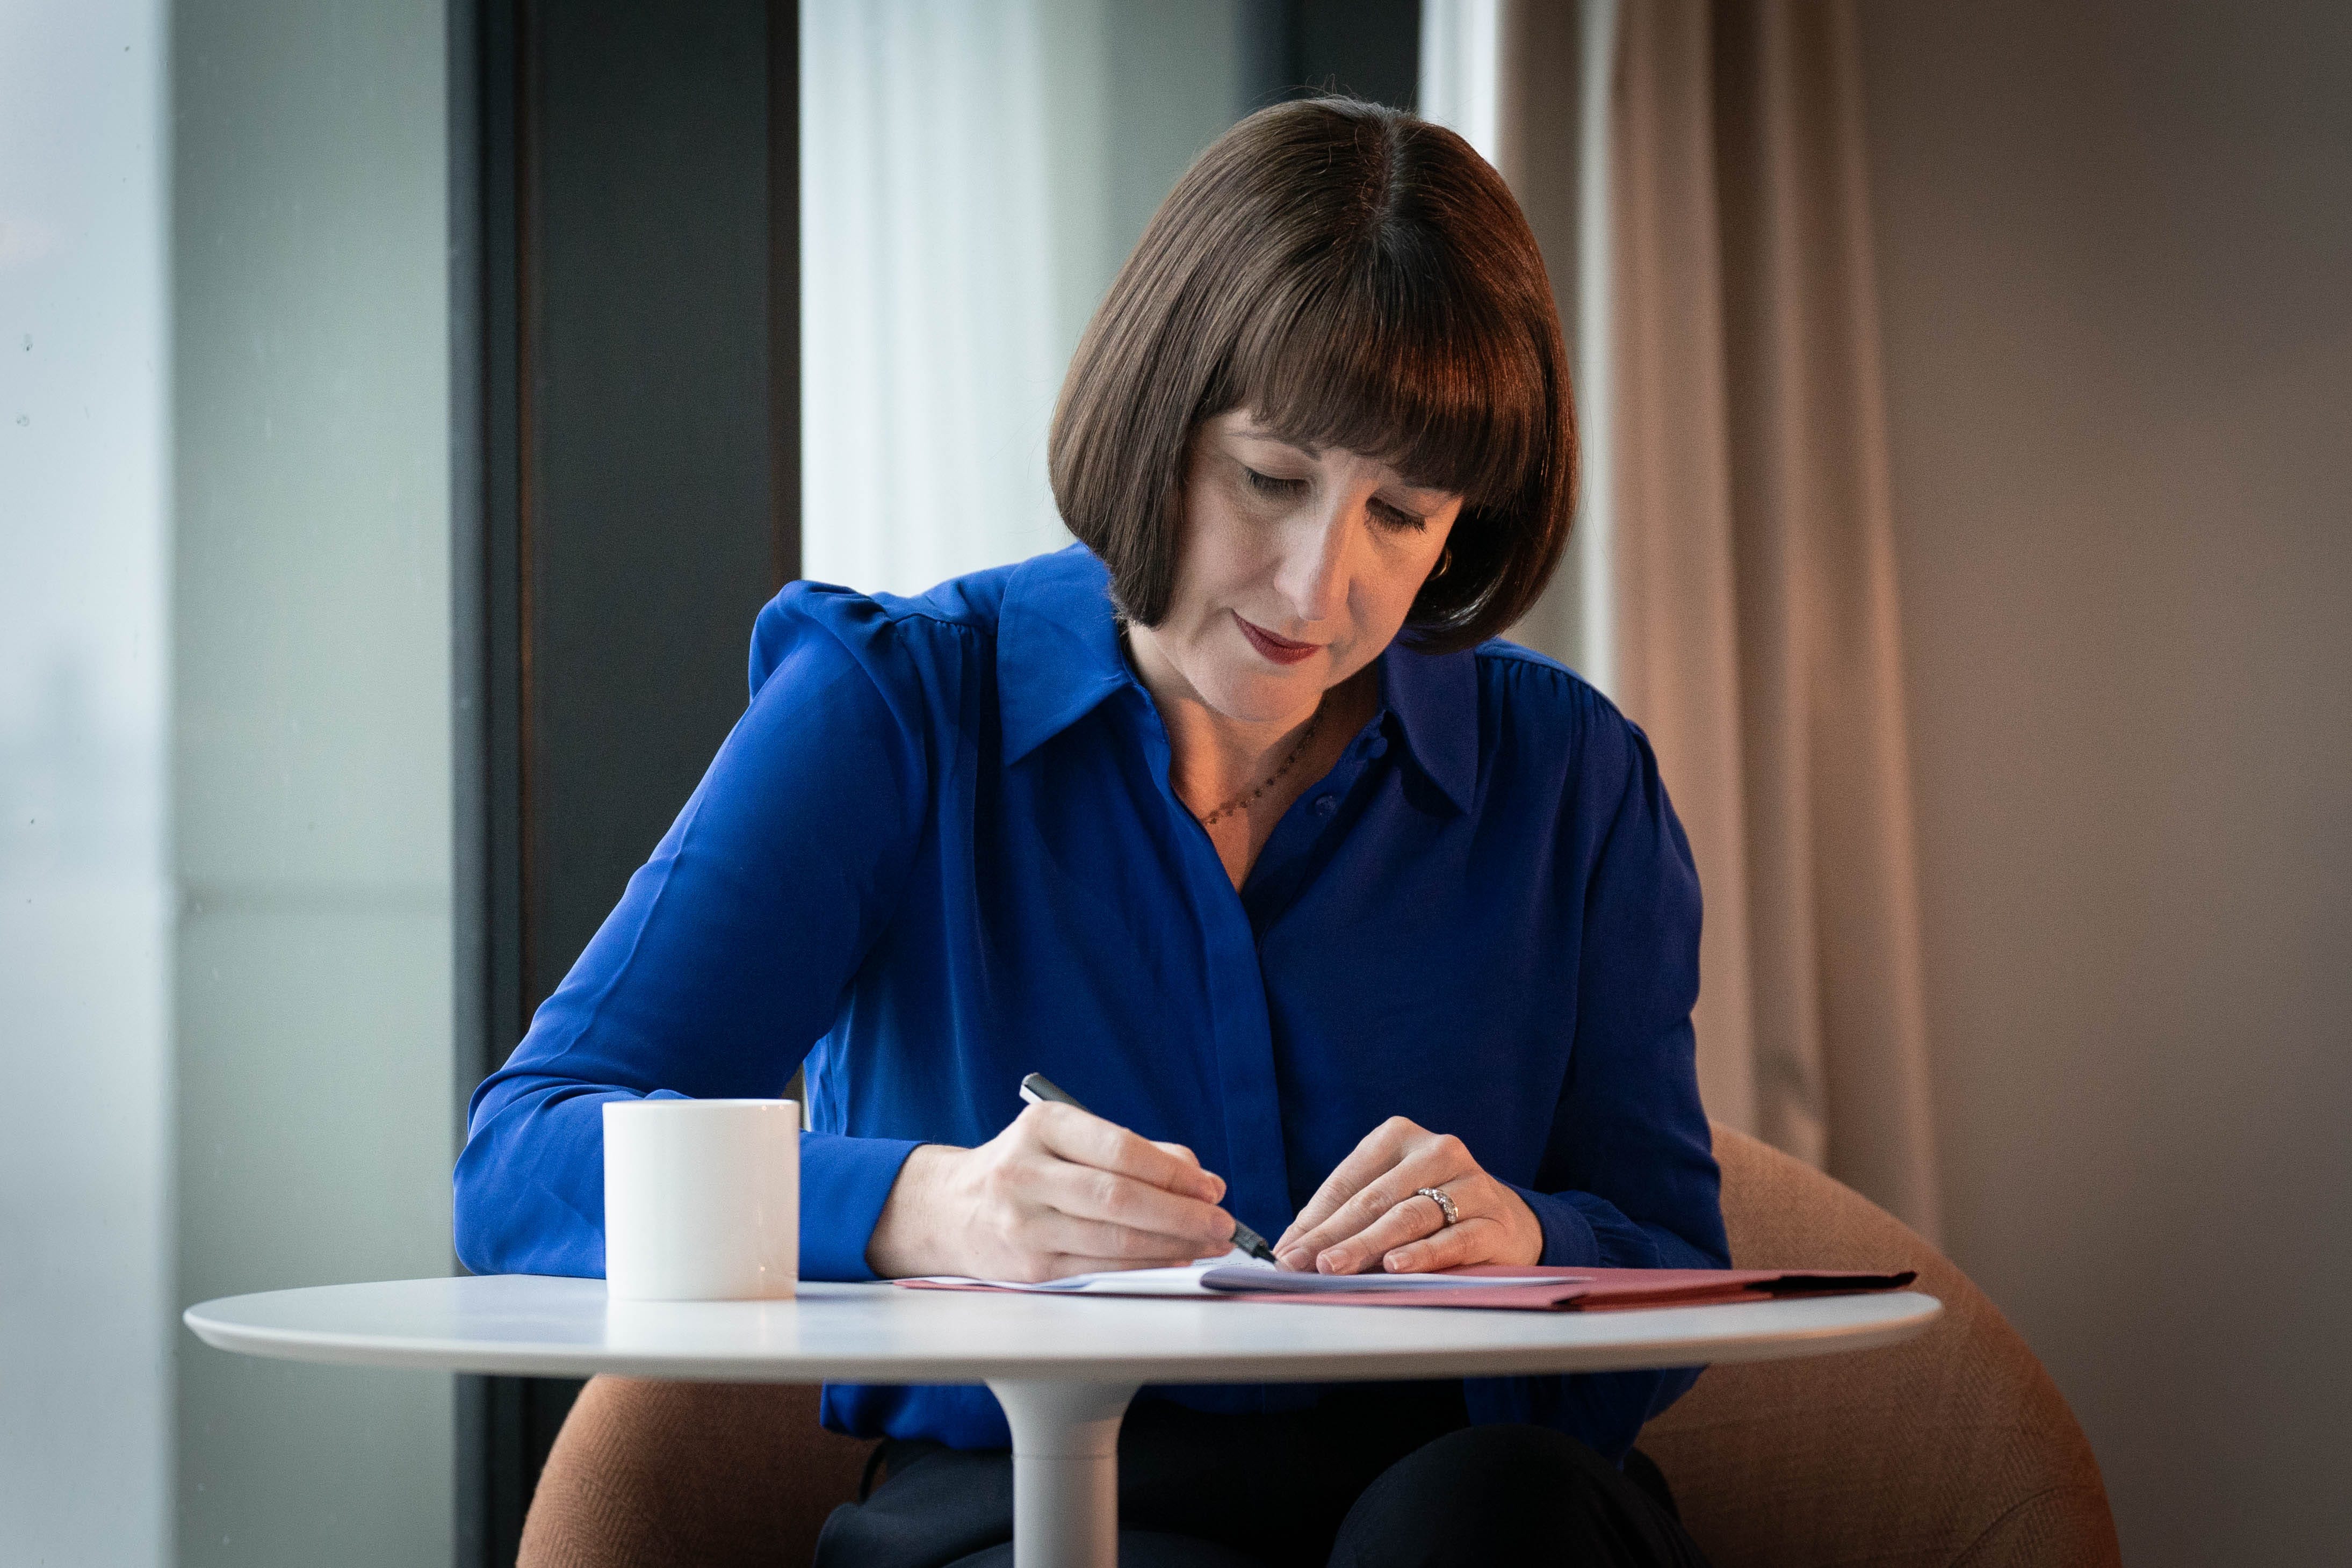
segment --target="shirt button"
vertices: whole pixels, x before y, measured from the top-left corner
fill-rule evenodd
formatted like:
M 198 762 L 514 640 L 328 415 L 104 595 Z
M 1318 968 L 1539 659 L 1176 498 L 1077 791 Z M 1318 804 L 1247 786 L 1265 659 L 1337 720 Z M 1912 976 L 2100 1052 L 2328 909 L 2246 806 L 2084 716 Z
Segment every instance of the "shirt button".
M 1365 753 L 1369 758 L 1377 758 L 1384 755 L 1389 744 L 1385 737 L 1375 737 L 1366 745 Z
M 1338 805 L 1338 798 L 1335 794 L 1326 793 L 1316 798 L 1312 804 L 1312 809 L 1318 816 L 1328 817 L 1334 813 Z

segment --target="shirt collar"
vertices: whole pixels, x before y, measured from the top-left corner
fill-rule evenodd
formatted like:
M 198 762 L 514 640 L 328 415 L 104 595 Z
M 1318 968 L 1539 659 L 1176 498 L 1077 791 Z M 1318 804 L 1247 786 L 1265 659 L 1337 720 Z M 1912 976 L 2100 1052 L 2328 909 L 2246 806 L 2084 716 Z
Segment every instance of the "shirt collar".
M 1025 560 L 1011 573 L 1000 614 L 997 653 L 999 698 L 1006 764 L 1013 764 L 1077 721 L 1122 686 L 1135 684 L 1121 650 L 1108 591 L 1108 571 L 1102 562 L 1082 545 Z
M 1441 654 L 1423 654 L 1393 642 L 1381 658 L 1383 702 L 1402 733 L 1406 747 L 1423 771 L 1459 811 L 1468 811 L 1475 798 L 1478 765 L 1479 694 L 1475 652 L 1467 650 Z
M 1005 763 L 1013 764 L 1085 716 L 1122 687 L 1139 686 L 1125 660 L 1108 593 L 1108 571 L 1100 560 L 1081 545 L 1025 561 L 1012 573 L 1000 613 L 997 661 Z M 1478 689 L 1474 652 L 1423 655 L 1393 643 L 1381 656 L 1381 696 L 1416 764 L 1458 810 L 1467 810 L 1474 798 L 1478 763 Z

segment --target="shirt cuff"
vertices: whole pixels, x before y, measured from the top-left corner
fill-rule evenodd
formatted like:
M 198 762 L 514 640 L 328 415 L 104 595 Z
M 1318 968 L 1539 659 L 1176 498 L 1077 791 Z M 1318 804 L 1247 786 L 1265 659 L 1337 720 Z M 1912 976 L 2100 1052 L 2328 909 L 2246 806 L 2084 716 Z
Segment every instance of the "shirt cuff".
M 1542 1193 L 1507 1183 L 1527 1204 L 1540 1224 L 1543 1235 L 1543 1250 L 1538 1264 L 1544 1267 L 1591 1268 L 1601 1265 L 1601 1246 L 1593 1227 L 1578 1207 L 1565 1195 Z
M 801 1136 L 800 1276 L 811 1280 L 863 1281 L 877 1279 L 867 1262 L 866 1249 L 903 1163 L 920 1142 L 866 1137 L 808 1131 Z

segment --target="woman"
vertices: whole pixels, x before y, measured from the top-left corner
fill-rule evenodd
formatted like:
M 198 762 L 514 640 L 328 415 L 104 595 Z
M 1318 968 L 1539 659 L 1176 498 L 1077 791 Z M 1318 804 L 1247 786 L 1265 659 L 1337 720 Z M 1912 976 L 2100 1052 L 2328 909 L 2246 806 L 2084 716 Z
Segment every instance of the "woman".
M 477 1092 L 457 1182 L 458 1249 L 475 1270 L 602 1272 L 599 1101 L 616 1094 L 772 1095 L 804 1060 L 814 1131 L 803 1140 L 803 1273 L 835 1280 L 943 1273 L 1024 1278 L 1168 1264 L 1224 1250 L 1238 1218 L 1274 1237 L 1282 1267 L 1342 1272 L 1474 1264 L 1723 1267 L 1717 1179 L 1693 1070 L 1699 896 L 1688 852 L 1642 736 L 1567 670 L 1491 637 L 1528 609 L 1560 555 L 1571 511 L 1575 444 L 1559 333 L 1537 247 L 1500 179 L 1454 135 L 1384 108 L 1328 99 L 1262 110 L 1205 152 L 1155 217 L 1076 353 L 1050 441 L 1055 499 L 1081 546 L 901 599 L 795 583 L 758 618 L 750 707 L 673 827 L 505 1067 Z M 1632 1439 L 1696 1375 L 1646 1373 L 1331 1389 L 1288 1386 L 1146 1390 L 1121 1438 L 1125 1562 L 1696 1562 Z M 827 1423 L 886 1444 L 887 1482 L 830 1523 L 819 1561 L 843 1564 L 982 1562 L 1010 1536 L 1007 1427 L 984 1388 L 831 1387 Z M 1093 1107 L 1020 1107 L 1016 1084 L 1041 1071 Z

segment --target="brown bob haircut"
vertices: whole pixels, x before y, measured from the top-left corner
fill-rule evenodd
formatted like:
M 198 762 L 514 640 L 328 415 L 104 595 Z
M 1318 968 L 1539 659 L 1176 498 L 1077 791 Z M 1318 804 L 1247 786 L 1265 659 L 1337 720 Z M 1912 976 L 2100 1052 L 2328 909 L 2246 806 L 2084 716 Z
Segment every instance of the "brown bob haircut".
M 1570 382 L 1554 302 L 1534 236 L 1500 176 L 1455 133 L 1387 107 L 1327 97 L 1267 107 L 1233 127 L 1197 159 L 1156 213 L 1089 325 L 1073 359 L 1055 413 L 1048 450 L 1053 490 L 1064 521 L 1108 566 L 1118 610 L 1147 627 L 1164 621 L 1176 581 L 1188 450 L 1202 422 L 1244 406 L 1282 438 L 1308 448 L 1337 447 L 1386 461 L 1412 484 L 1465 497 L 1443 568 L 1425 581 L 1409 614 L 1404 635 L 1431 653 L 1464 648 L 1507 628 L 1535 602 L 1563 552 L 1574 508 L 1577 444 Z

